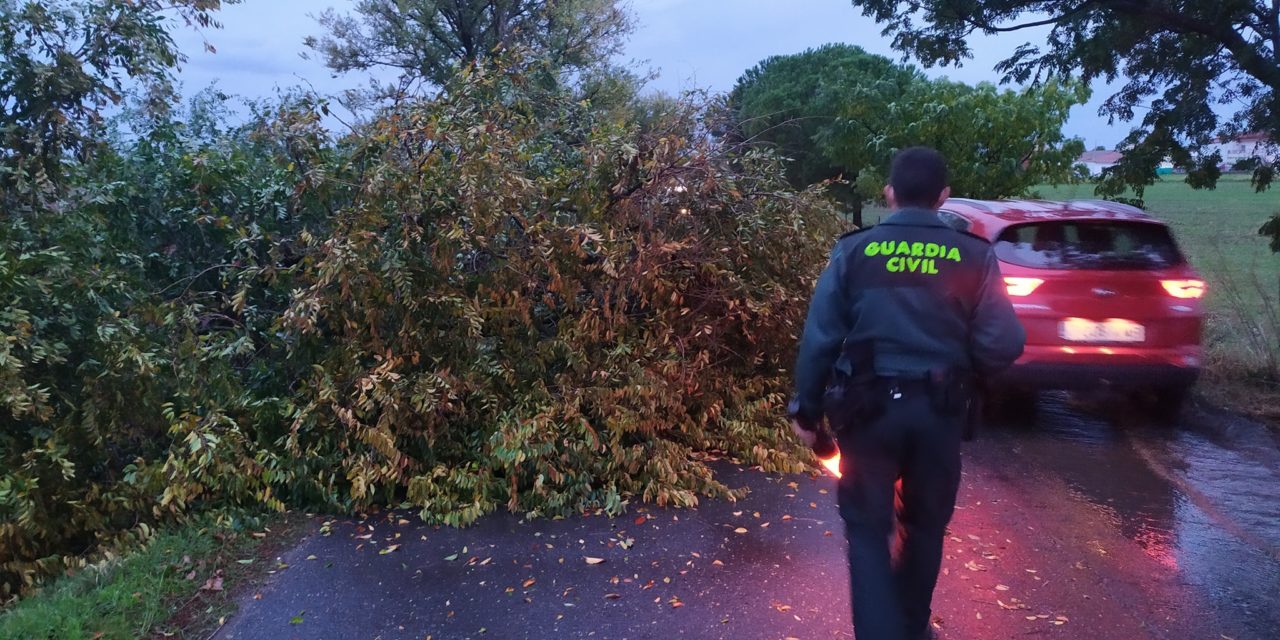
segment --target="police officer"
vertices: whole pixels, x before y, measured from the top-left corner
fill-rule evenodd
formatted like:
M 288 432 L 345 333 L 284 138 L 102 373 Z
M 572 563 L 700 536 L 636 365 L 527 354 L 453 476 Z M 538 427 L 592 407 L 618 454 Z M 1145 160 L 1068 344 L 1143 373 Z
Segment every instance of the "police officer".
M 937 209 L 950 195 L 945 158 L 930 148 L 903 149 L 894 158 L 885 196 L 894 213 L 875 227 L 847 234 L 838 241 L 818 282 L 810 306 L 796 366 L 796 396 L 790 411 L 793 430 L 809 447 L 818 442 L 824 414 L 843 453 L 838 499 L 848 541 L 854 627 L 858 640 L 913 640 L 932 637 L 930 606 L 941 562 L 945 529 L 952 516 L 961 474 L 960 446 L 975 376 L 987 376 L 1010 366 L 1022 353 L 1026 334 L 1014 314 L 989 242 L 953 229 L 938 218 Z M 890 537 L 896 527 L 897 554 L 891 553 Z

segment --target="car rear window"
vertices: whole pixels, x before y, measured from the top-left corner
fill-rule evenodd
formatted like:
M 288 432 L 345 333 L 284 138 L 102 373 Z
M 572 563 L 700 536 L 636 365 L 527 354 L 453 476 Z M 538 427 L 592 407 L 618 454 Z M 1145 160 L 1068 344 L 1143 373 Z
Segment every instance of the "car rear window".
M 1019 225 L 1005 230 L 995 242 L 995 252 L 1000 260 L 1023 267 L 1052 269 L 1160 269 L 1182 264 L 1184 259 L 1167 228 L 1159 224 L 1106 221 L 1053 221 Z

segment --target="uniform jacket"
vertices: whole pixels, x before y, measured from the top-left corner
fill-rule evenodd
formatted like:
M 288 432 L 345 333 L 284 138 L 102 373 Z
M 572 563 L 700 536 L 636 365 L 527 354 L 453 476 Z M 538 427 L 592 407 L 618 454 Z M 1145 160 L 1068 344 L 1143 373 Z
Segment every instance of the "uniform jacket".
M 840 358 L 844 341 L 872 340 L 874 346 L 876 374 L 887 376 L 922 376 L 932 368 L 952 367 L 990 376 L 1008 367 L 1022 354 L 1026 334 L 1011 305 L 992 248 L 986 240 L 955 230 L 940 220 L 935 210 L 902 209 L 874 227 L 847 234 L 838 241 L 817 284 L 808 313 L 796 366 L 796 389 L 800 415 L 821 416 L 823 394 L 834 365 L 852 376 L 854 364 Z

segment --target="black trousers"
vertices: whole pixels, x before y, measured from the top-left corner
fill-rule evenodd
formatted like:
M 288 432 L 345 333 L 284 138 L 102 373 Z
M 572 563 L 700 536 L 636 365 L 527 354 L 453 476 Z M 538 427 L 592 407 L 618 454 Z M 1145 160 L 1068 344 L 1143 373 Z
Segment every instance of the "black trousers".
M 891 395 L 881 416 L 864 424 L 835 425 L 842 454 L 842 476 L 838 492 L 840 512 L 846 526 L 851 581 L 853 621 L 857 640 L 914 640 L 928 633 L 932 597 L 940 568 L 945 531 L 954 511 L 961 470 L 960 448 L 964 417 L 938 414 L 923 388 L 907 387 Z

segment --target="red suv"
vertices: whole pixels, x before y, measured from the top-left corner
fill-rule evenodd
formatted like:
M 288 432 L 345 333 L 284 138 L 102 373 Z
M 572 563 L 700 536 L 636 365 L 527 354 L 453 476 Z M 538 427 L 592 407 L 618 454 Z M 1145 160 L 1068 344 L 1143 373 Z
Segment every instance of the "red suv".
M 1026 352 L 1003 378 L 1000 387 L 1024 390 L 1098 388 L 1140 389 L 1154 391 L 1155 409 L 1176 412 L 1197 378 L 1203 361 L 1201 300 L 1206 284 L 1185 259 L 1166 225 L 1134 207 L 1106 201 L 985 201 L 951 198 L 939 213 L 947 224 L 992 241 L 1014 307 L 1027 332 Z

